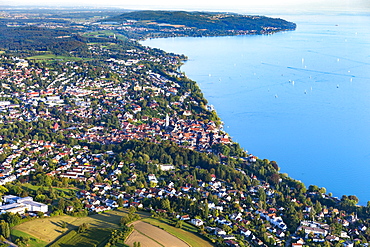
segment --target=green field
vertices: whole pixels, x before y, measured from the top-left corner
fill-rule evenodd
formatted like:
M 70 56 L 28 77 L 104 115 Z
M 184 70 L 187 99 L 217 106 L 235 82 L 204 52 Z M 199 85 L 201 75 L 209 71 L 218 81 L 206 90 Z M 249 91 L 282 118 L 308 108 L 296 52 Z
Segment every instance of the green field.
M 211 243 L 201 237 L 197 234 L 198 230 L 196 227 L 185 222 L 183 222 L 182 229 L 174 227 L 170 225 L 170 221 L 166 219 L 146 218 L 141 220 L 143 221 L 149 223 L 162 229 L 187 243 L 192 246 L 203 247 L 209 247 L 213 246 Z
M 33 236 L 21 231 L 17 230 L 12 230 L 11 233 L 11 237 L 13 241 L 18 238 L 21 237 L 26 237 L 30 239 L 29 244 L 29 246 L 36 247 L 43 247 L 47 245 L 48 243 L 39 239 L 38 239 Z
M 49 54 L 38 55 L 36 56 L 27 57 L 27 59 L 39 61 L 59 60 L 69 60 L 67 61 L 74 60 L 82 60 L 82 58 L 76 57 L 63 56 L 59 56 L 52 54 L 49 53 Z
M 103 30 L 105 31 L 98 31 L 85 33 L 81 36 L 90 37 L 103 37 L 108 38 L 114 36 L 114 34 L 115 34 L 117 39 L 121 40 L 125 40 L 128 38 L 123 35 L 119 34 L 116 34 L 114 32 L 107 30 Z
M 86 231 L 87 232 L 79 233 L 74 230 L 72 230 L 52 244 L 51 243 L 50 247 L 72 247 L 76 246 L 83 247 L 100 246 L 104 246 L 105 242 L 109 239 L 111 231 L 111 229 L 107 228 L 91 228 Z
M 70 195 L 76 195 L 74 194 L 80 190 L 77 188 L 68 188 L 52 187 L 55 191 L 67 193 L 65 194 Z M 47 190 L 50 188 L 43 186 L 39 186 L 33 185 L 29 183 L 25 183 L 23 184 L 22 185 L 22 189 L 27 190 L 31 190 L 35 192 L 39 189 L 42 188 L 45 190 Z
M 96 242 L 107 238 L 111 229 L 118 228 L 121 217 L 126 215 L 128 211 L 121 209 L 85 217 L 58 216 L 47 218 L 42 218 L 28 221 L 12 228 L 13 241 L 20 236 L 30 237 L 31 241 L 29 246 L 34 247 L 41 247 L 53 242 L 59 246 L 62 242 L 64 247 L 78 246 L 71 244 L 79 242 L 79 246 L 94 246 L 95 243 L 97 245 L 101 242 Z M 184 222 L 182 226 L 182 229 L 173 227 L 171 224 L 171 220 L 163 219 L 150 218 L 148 213 L 138 212 L 143 221 L 162 229 L 192 246 L 205 247 L 209 247 L 213 246 L 212 244 L 198 235 L 198 229 L 194 226 Z M 75 230 L 84 223 L 88 223 L 89 229 L 86 233 L 81 234 L 77 234 Z M 66 228 L 63 228 L 63 222 L 65 222 Z
M 36 239 L 50 243 L 54 241 L 70 230 L 75 230 L 79 226 L 86 222 L 89 225 L 91 229 L 98 228 L 118 228 L 121 217 L 125 216 L 127 211 L 121 210 L 116 210 L 112 211 L 108 211 L 104 213 L 94 215 L 86 217 L 59 216 L 47 218 L 42 218 L 29 221 L 21 224 L 17 226 L 13 227 L 12 231 L 16 230 L 30 235 Z M 62 227 L 64 221 L 67 227 L 65 228 Z

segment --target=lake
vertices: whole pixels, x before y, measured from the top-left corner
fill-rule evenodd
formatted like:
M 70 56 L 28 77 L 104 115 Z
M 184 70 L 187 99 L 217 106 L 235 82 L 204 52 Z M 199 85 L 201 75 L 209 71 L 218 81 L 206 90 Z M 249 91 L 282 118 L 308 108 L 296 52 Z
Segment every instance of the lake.
M 224 124 L 224 128 L 234 140 L 251 153 L 259 157 L 277 161 L 282 172 L 305 183 L 307 187 L 312 184 L 327 188 L 327 192 L 339 197 L 344 194 L 357 196 L 363 206 L 370 198 L 369 180 L 370 170 L 370 14 L 334 13 L 325 14 L 281 15 L 273 15 L 298 24 L 295 31 L 282 32 L 271 35 L 251 35 L 247 36 L 152 39 L 141 44 L 188 56 L 189 60 L 180 68 L 186 75 L 197 82 L 210 104 L 214 105 Z

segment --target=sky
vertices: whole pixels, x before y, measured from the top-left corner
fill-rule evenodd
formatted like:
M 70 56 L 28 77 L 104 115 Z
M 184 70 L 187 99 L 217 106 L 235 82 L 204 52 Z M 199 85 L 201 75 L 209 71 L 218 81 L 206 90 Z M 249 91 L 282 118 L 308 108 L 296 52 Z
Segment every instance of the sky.
M 111 0 L 107 1 L 97 0 L 0 0 L 0 5 L 16 5 L 61 6 L 84 6 L 88 7 L 92 6 L 107 7 L 118 7 L 130 9 L 163 9 L 186 10 L 216 10 L 233 11 L 237 10 L 244 11 L 251 9 L 265 8 L 293 10 L 298 9 L 330 9 L 335 10 L 339 9 L 343 10 L 358 9 L 370 9 L 370 0 L 256 0 L 189 0 L 182 1 L 170 0 Z

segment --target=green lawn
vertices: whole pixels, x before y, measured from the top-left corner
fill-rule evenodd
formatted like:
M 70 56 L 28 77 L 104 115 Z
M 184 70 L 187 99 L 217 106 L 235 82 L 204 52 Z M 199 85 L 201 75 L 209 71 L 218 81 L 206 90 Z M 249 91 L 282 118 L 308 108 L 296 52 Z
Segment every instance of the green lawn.
M 28 237 L 30 239 L 29 246 L 36 247 L 43 247 L 47 245 L 48 243 L 39 239 L 38 239 L 33 236 L 21 231 L 13 229 L 12 231 L 11 229 L 11 237 L 13 241 L 18 238 L 21 237 Z
M 39 186 L 33 185 L 29 183 L 24 183 L 26 184 L 22 184 L 22 189 L 36 191 L 42 187 L 46 191 L 50 189 L 44 186 Z M 80 190 L 76 188 L 67 188 L 53 187 L 53 190 L 60 192 L 63 192 L 67 194 L 74 194 Z
M 111 230 L 112 229 L 106 228 L 91 228 L 86 231 L 87 232 L 79 233 L 78 233 L 74 230 L 73 230 L 69 232 L 54 243 L 49 247 L 72 247 L 76 246 L 80 247 L 103 246 L 110 236 Z
M 52 54 L 45 54 L 41 55 L 33 56 L 27 58 L 27 59 L 34 60 L 44 61 L 51 60 L 82 60 L 82 58 L 77 57 L 59 56 Z
M 111 31 L 107 30 L 103 30 L 105 31 L 88 32 L 83 34 L 82 36 L 89 37 L 96 37 L 94 36 L 101 37 L 112 37 L 115 33 Z M 128 38 L 121 34 L 116 34 L 116 38 L 120 40 L 125 40 Z
M 146 218 L 141 220 L 148 223 L 149 223 L 160 228 L 173 235 L 189 244 L 189 245 L 199 247 L 209 247 L 213 246 L 211 243 L 199 236 L 197 232 L 198 228 L 185 222 L 183 222 L 182 229 L 174 227 L 170 225 L 170 220 L 166 219 Z
M 104 37 L 113 36 L 114 34 L 113 32 L 108 30 L 103 30 L 105 31 L 101 31 L 89 32 L 85 33 L 81 36 L 97 36 Z

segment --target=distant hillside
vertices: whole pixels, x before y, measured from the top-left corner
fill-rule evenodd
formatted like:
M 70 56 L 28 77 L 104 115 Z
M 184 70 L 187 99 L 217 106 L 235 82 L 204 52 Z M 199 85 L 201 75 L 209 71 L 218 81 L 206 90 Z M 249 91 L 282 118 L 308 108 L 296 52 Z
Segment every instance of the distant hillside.
M 81 40 L 81 37 L 77 36 L 66 30 L 62 30 L 42 28 L 37 27 L 33 26 L 13 27 L 0 26 L 0 49 L 13 50 L 49 50 L 62 54 L 77 50 L 86 50 L 87 48 L 86 44 Z
M 280 31 L 285 30 L 293 30 L 296 28 L 296 24 L 280 19 L 261 16 L 256 16 L 242 15 L 231 13 L 220 13 L 198 12 L 172 11 L 133 11 L 135 12 L 130 12 L 103 20 L 101 22 L 108 22 L 125 23 L 125 25 L 142 26 L 155 29 L 156 24 L 157 26 L 175 29 L 184 28 L 184 30 L 192 29 L 194 31 L 198 30 L 210 32 L 228 32 L 226 34 L 233 32 L 237 33 L 241 31 L 247 33 L 263 33 Z

